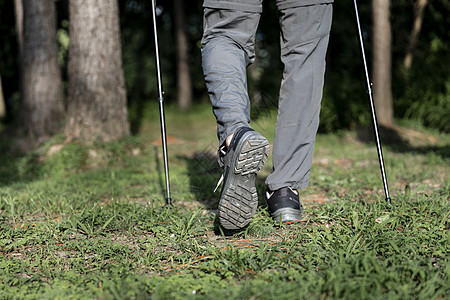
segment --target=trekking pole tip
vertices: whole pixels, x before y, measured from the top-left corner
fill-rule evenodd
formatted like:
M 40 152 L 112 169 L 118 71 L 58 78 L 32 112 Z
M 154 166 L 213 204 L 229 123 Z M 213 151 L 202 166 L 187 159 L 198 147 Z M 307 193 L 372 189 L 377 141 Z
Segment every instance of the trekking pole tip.
M 389 206 L 390 204 L 391 206 L 391 199 L 392 198 L 388 197 L 385 199 Z
M 166 199 L 166 203 L 165 208 L 170 208 L 174 207 L 172 203 L 172 199 L 170 197 Z

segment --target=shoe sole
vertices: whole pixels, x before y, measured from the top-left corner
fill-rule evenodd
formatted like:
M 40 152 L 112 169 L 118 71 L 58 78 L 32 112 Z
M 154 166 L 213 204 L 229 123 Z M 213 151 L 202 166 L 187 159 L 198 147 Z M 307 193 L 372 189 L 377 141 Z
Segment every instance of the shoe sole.
M 234 230 L 241 229 L 249 223 L 256 212 L 258 204 L 258 197 L 255 182 L 257 172 L 262 169 L 268 157 L 269 149 L 269 142 L 263 136 L 253 130 L 252 132 L 244 134 L 242 144 L 238 146 L 234 154 L 238 158 L 234 158 L 234 162 L 223 187 L 219 203 L 219 209 L 218 214 L 220 223 L 225 229 Z
M 303 213 L 303 209 L 297 209 L 286 207 L 287 208 L 282 208 L 278 209 L 273 213 L 271 215 L 276 224 L 282 223 L 283 224 L 288 224 L 297 222 L 301 221 Z

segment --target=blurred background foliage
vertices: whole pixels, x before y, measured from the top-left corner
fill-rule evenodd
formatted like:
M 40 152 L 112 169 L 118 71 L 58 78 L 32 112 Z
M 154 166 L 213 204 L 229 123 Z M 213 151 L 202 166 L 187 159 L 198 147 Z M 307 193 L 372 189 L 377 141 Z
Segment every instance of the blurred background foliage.
M 396 0 L 391 2 L 393 96 L 395 118 L 414 120 L 424 125 L 446 132 L 450 132 L 450 53 L 449 49 L 450 33 L 450 2 L 446 0 L 431 0 L 426 7 L 422 28 L 414 54 L 412 66 L 408 71 L 403 65 L 404 59 L 414 18 L 414 0 Z M 330 132 L 369 124 L 370 116 L 362 62 L 357 36 L 357 30 L 352 1 L 336 1 L 334 5 L 334 18 L 327 60 L 326 78 L 320 128 L 321 132 Z M 151 2 L 147 0 L 119 0 L 123 61 L 128 97 L 130 119 L 132 131 L 137 132 L 140 126 L 145 105 L 150 101 L 156 101 L 157 89 L 156 84 Z M 256 117 L 265 111 L 276 107 L 282 69 L 279 57 L 279 41 L 278 22 L 275 1 L 264 0 L 264 9 L 257 36 L 257 60 L 249 69 L 249 92 L 254 103 L 252 115 Z M 0 33 L 1 37 L 0 56 L 0 71 L 7 110 L 3 123 L 10 123 L 17 113 L 19 93 L 19 67 L 13 1 L 0 0 Z M 176 53 L 174 33 L 174 2 L 170 0 L 157 1 L 159 38 L 165 98 L 168 103 L 176 102 Z M 200 43 L 202 34 L 202 0 L 192 0 L 185 4 L 185 29 L 189 45 L 190 71 L 195 104 L 208 102 L 203 80 L 201 65 Z M 67 54 L 69 37 L 68 26 L 68 0 L 56 0 L 58 19 L 58 40 L 60 48 L 60 61 L 65 82 L 67 82 Z M 366 47 L 366 56 L 371 59 L 372 39 L 372 24 L 371 1 L 360 1 L 359 7 Z

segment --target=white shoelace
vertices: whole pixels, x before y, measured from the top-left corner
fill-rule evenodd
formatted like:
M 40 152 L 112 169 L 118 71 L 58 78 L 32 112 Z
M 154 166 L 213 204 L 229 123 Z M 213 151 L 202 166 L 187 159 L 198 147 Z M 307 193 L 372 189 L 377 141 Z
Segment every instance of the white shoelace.
M 223 181 L 224 177 L 223 173 L 219 180 L 213 192 L 215 193 L 218 188 Z

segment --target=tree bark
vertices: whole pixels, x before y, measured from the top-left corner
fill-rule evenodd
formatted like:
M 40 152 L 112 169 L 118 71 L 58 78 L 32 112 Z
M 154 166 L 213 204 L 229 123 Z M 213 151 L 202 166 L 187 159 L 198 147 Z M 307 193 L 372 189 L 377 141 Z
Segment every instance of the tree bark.
M 43 0 L 39 1 L 29 0 L 23 0 L 23 38 L 22 61 L 22 100 L 20 114 L 20 124 L 31 147 L 44 141 L 53 134 L 59 131 L 63 128 L 64 115 L 63 94 L 63 88 L 60 68 L 58 64 L 58 53 L 56 35 L 56 18 L 55 5 L 53 0 Z
M 414 11 L 415 19 L 414 17 L 413 27 L 410 35 L 409 42 L 405 57 L 403 62 L 405 69 L 409 70 L 411 68 L 413 57 L 414 51 L 418 40 L 422 25 L 425 8 L 427 4 L 427 0 L 417 0 L 414 6 Z
M 192 102 L 192 88 L 190 72 L 189 66 L 188 51 L 189 48 L 185 30 L 184 29 L 185 24 L 185 20 L 183 4 L 183 0 L 174 0 L 175 24 L 176 37 L 177 69 L 177 100 L 178 106 L 180 110 L 186 110 L 191 106 Z
M 374 36 L 373 45 L 373 89 L 375 106 L 377 113 L 377 119 L 380 125 L 389 126 L 393 126 L 393 105 L 392 101 L 391 74 L 391 62 L 392 58 L 391 53 L 391 28 L 389 19 L 390 17 L 390 0 L 373 0 L 373 38 Z
M 117 0 L 71 0 L 69 4 L 70 20 L 70 35 L 68 73 L 69 81 L 68 121 L 66 125 L 66 133 L 69 138 L 77 137 L 89 141 L 98 139 L 106 141 L 113 140 L 129 134 L 129 129 L 126 94 L 126 90 L 123 73 L 118 10 Z

